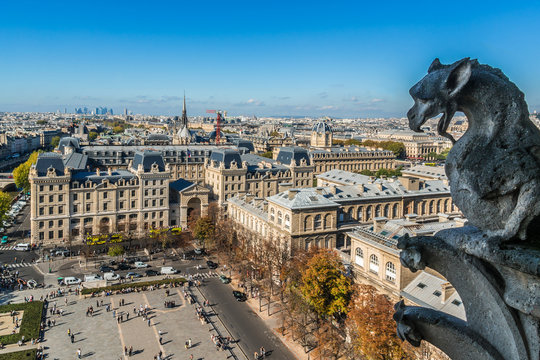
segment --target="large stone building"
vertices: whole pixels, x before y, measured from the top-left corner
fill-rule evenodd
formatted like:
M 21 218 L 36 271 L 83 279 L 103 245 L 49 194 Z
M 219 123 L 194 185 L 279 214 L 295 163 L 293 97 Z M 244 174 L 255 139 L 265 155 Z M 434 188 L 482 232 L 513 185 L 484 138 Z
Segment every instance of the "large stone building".
M 310 143 L 311 147 L 316 148 L 328 148 L 332 147 L 333 139 L 333 133 L 331 128 L 329 124 L 325 121 L 319 122 L 315 124 L 312 130 L 311 134 Z
M 419 214 L 420 219 L 444 218 L 449 214 L 457 215 L 459 213 L 452 203 L 449 187 L 439 180 L 426 181 L 412 178 L 406 178 L 383 180 L 375 180 L 368 177 L 337 170 L 317 176 L 323 185 L 315 188 L 292 188 L 269 197 L 264 198 L 249 194 L 232 197 L 227 200 L 229 218 L 239 227 L 253 233 L 254 238 L 269 236 L 287 240 L 291 247 L 306 249 L 312 246 L 331 248 L 350 248 L 350 238 L 346 236 L 346 232 L 361 224 L 370 224 L 375 218 L 384 217 L 391 219 L 399 219 L 408 214 L 413 215 Z
M 314 173 L 319 174 L 334 169 L 348 171 L 356 171 L 367 170 L 376 171 L 380 169 L 395 169 L 395 156 L 393 152 L 385 150 L 369 150 L 361 147 L 351 146 L 349 147 L 334 147 L 323 149 L 315 149 L 310 151 L 310 155 L 314 168 Z
M 253 154 L 240 154 L 238 150 L 231 148 L 223 148 L 213 151 L 211 156 L 205 163 L 205 183 L 211 189 L 215 200 L 222 206 L 228 199 L 240 194 L 248 193 L 261 198 L 265 198 L 276 194 L 286 188 L 293 187 L 311 187 L 313 182 L 313 167 L 306 149 L 297 147 L 281 148 L 278 158 L 274 160 Z
M 128 170 L 102 170 L 90 171 L 84 169 L 84 162 L 79 162 L 80 167 L 69 165 L 74 160 L 64 160 L 60 154 L 50 153 L 40 154 L 35 165 L 31 168 L 29 178 L 31 186 L 31 242 L 46 245 L 66 241 L 83 241 L 87 235 L 112 234 L 119 232 L 129 232 L 139 235 L 145 234 L 152 228 L 162 228 L 169 227 L 169 193 L 170 169 L 164 163 L 160 153 L 146 151 L 135 153 Z

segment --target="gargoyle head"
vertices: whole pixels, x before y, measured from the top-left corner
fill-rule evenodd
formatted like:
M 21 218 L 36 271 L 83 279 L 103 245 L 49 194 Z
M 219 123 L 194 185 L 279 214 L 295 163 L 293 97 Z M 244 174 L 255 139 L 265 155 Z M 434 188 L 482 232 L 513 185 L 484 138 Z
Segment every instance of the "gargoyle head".
M 394 309 L 396 311 L 393 316 L 393 318 L 396 322 L 397 326 L 397 334 L 399 338 L 403 341 L 407 341 L 416 347 L 420 346 L 421 341 L 422 337 L 415 328 L 414 323 L 407 321 L 405 314 L 406 307 L 403 300 L 402 300 L 395 304 Z
M 402 250 L 400 253 L 400 261 L 403 266 L 414 272 L 425 269 L 426 265 L 422 258 L 422 254 L 420 248 L 414 244 L 414 238 L 410 238 L 408 234 L 404 234 L 401 238 L 398 239 L 398 243 L 397 245 L 398 249 Z
M 457 110 L 457 106 L 456 97 L 468 82 L 470 78 L 472 70 L 472 65 L 476 60 L 471 61 L 468 57 L 449 65 L 442 65 L 437 57 L 428 69 L 428 74 L 408 91 L 415 102 L 412 108 L 408 111 L 409 127 L 416 132 L 422 132 L 421 127 L 427 120 L 442 113 L 443 115 L 439 121 L 438 126 L 438 133 L 442 136 L 448 137 L 455 144 L 455 140 L 451 135 L 446 133 L 447 129 L 454 114 Z

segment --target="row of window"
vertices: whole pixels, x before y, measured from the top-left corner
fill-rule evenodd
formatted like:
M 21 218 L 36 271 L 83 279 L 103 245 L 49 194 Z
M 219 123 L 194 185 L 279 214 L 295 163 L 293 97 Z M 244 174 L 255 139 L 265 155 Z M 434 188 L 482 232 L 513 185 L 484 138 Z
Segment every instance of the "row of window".
M 309 215 L 304 218 L 303 230 L 306 231 L 311 230 L 326 229 L 331 228 L 333 223 L 331 214 L 326 214 L 323 219 L 322 214 L 318 214 L 314 216 Z
M 52 195 L 48 195 L 48 202 L 50 203 L 54 203 L 55 201 L 55 196 L 54 194 L 50 194 Z M 63 194 L 58 194 L 56 197 L 57 200 L 56 201 L 59 202 L 63 202 Z M 39 198 L 39 203 L 41 204 L 45 202 L 45 195 L 40 195 Z
M 277 214 L 277 224 L 280 226 L 284 225 L 285 230 L 286 229 L 290 229 L 290 216 L 286 213 L 284 217 L 282 211 L 278 211 Z M 276 222 L 275 219 L 275 209 L 271 207 L 270 216 L 270 221 L 272 222 Z
M 54 220 L 50 220 L 49 222 L 48 220 L 48 228 L 52 228 L 55 227 L 55 222 Z M 39 224 L 39 229 L 43 229 L 45 225 L 45 223 L 44 221 L 40 221 Z M 63 225 L 63 220 L 61 219 L 57 221 L 57 225 L 58 227 L 62 227 Z
M 63 230 L 59 230 L 57 231 L 57 235 L 55 238 L 55 231 L 48 231 L 48 235 L 47 239 L 59 239 L 63 238 Z M 43 241 L 45 238 L 46 233 L 42 231 L 40 232 L 39 233 L 39 240 Z
M 40 207 L 38 211 L 40 216 L 45 216 L 46 214 L 46 210 L 48 210 L 46 215 L 50 215 L 63 214 L 63 209 L 64 207 L 62 205 L 57 207 L 58 211 L 56 214 L 55 211 L 56 206 Z
M 396 269 L 394 263 L 388 261 L 385 266 L 385 279 L 390 282 L 394 283 L 396 280 Z M 369 259 L 369 271 L 375 274 L 379 275 L 379 260 L 378 255 L 372 254 Z M 364 269 L 364 254 L 362 249 L 358 247 L 355 251 L 355 263 Z

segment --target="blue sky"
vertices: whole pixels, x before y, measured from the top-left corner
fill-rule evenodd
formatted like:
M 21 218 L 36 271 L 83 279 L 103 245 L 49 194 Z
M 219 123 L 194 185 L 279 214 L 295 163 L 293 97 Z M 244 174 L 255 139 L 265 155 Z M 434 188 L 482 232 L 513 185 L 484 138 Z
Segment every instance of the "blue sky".
M 469 56 L 502 69 L 525 93 L 531 110 L 540 109 L 540 39 L 539 34 L 540 2 L 408 1 L 365 2 L 361 1 L 295 1 L 174 1 L 168 2 L 106 1 L 35 2 L 5 1 L 0 6 L 0 111 L 53 111 L 64 108 L 106 106 L 120 112 L 126 107 L 136 113 L 175 115 L 181 112 L 181 96 L 186 91 L 189 115 L 201 115 L 208 109 L 225 109 L 231 114 L 266 116 L 279 115 L 353 117 L 380 116 L 403 116 L 412 103 L 407 90 L 425 74 L 430 63 L 437 56 L 445 64 Z

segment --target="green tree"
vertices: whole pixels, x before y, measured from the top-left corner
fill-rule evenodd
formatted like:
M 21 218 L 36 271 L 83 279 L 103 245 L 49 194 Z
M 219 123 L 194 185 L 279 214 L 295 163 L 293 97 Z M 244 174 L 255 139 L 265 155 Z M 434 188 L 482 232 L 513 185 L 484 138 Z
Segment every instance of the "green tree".
M 348 139 L 343 143 L 346 145 L 362 145 L 362 142 L 360 140 L 354 139 Z
M 113 128 L 113 132 L 116 134 L 122 133 L 124 132 L 124 128 L 121 126 L 114 126 Z
M 307 302 L 315 312 L 324 317 L 330 316 L 341 317 L 347 313 L 352 291 L 351 281 L 343 275 L 345 270 L 337 253 L 324 249 L 320 249 L 307 263 L 307 267 L 302 276 L 302 283 L 299 289 Z
M 123 246 L 119 245 L 115 245 L 108 248 L 108 255 L 112 257 L 117 257 L 123 255 L 125 252 L 125 250 Z
M 361 170 L 359 173 L 366 176 L 375 176 L 375 172 L 372 171 L 367 169 L 363 169 L 365 170 Z
M 54 136 L 51 140 L 51 147 L 56 148 L 58 146 L 60 139 L 60 137 L 58 136 Z
M 90 131 L 88 135 L 89 140 L 92 141 L 94 140 L 98 137 L 98 133 L 94 131 Z
M 194 237 L 199 240 L 201 246 L 204 248 L 207 242 L 214 237 L 215 228 L 211 218 L 206 216 L 204 217 L 200 217 L 196 222 L 193 231 Z
M 271 159 L 273 158 L 273 152 L 271 151 L 267 151 L 267 152 L 260 154 L 260 156 Z
M 36 121 L 36 124 L 39 125 L 44 125 L 48 124 L 48 121 L 46 120 L 40 120 Z
M 30 168 L 37 160 L 38 155 L 41 151 L 37 152 L 33 152 L 27 161 L 21 164 L 16 168 L 14 169 L 13 174 L 15 184 L 18 188 L 22 188 L 27 193 L 30 189 L 30 185 L 28 177 Z
M 11 198 L 8 194 L 1 191 L 0 192 L 0 221 L 5 220 L 6 216 L 6 213 L 9 211 L 11 202 Z

